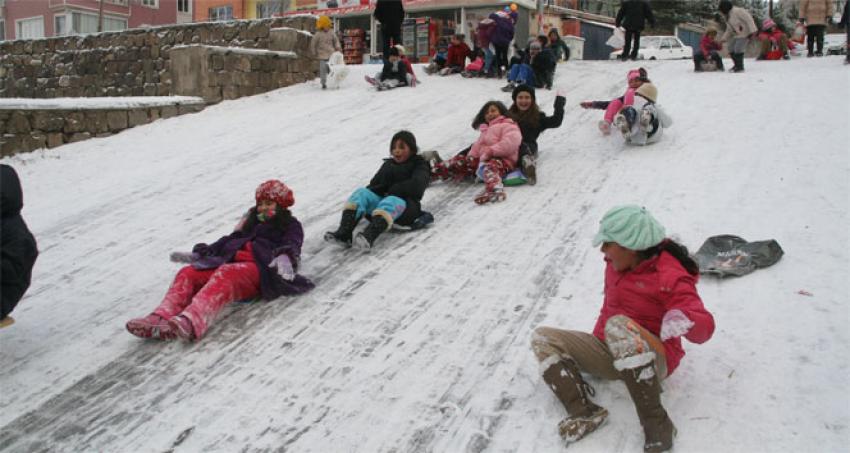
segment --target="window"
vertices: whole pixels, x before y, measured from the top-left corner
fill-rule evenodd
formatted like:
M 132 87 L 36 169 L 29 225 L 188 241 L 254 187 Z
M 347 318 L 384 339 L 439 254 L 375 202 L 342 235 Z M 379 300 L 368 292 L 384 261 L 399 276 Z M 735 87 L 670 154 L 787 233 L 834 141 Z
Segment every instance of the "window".
M 144 6 L 152 8 L 157 8 L 159 7 L 158 2 L 159 4 L 159 0 L 140 0 L 141 5 Z
M 128 4 L 128 0 L 107 0 L 108 3 L 112 3 L 113 4 L 126 6 Z
M 44 38 L 44 21 L 43 16 L 39 16 L 25 19 L 16 20 L 16 39 L 29 39 Z
M 189 13 L 190 11 L 190 0 L 177 0 L 177 11 L 181 13 Z
M 67 23 L 67 17 L 64 13 L 60 15 L 54 15 L 54 36 L 65 36 L 68 34 Z
M 0 41 L 6 40 L 5 39 L 5 19 L 1 17 L 0 18 Z
M 72 12 L 71 27 L 70 32 L 76 34 L 83 34 L 96 33 L 98 28 L 98 16 L 95 14 L 90 14 L 78 12 Z M 127 23 L 126 19 L 121 19 L 107 16 L 103 16 L 103 31 L 118 31 L 127 29 Z
M 219 7 L 214 7 L 209 9 L 209 21 L 224 21 L 233 19 L 233 6 L 221 6 Z

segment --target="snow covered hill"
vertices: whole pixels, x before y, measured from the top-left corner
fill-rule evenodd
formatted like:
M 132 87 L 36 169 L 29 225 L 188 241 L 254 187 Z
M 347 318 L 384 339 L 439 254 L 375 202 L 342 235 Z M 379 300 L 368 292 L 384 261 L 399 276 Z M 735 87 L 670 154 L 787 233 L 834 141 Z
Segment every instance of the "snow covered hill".
M 531 330 L 541 324 L 590 332 L 601 305 L 603 256 L 589 244 L 602 214 L 614 204 L 635 203 L 647 206 L 675 237 L 695 251 L 708 236 L 730 233 L 752 240 L 777 239 L 787 253 L 778 264 L 738 279 L 703 279 L 698 287 L 718 326 L 713 339 L 702 346 L 686 343 L 687 358 L 664 384 L 663 400 L 678 429 L 677 452 L 752 452 L 845 451 L 850 443 L 850 286 L 846 264 L 850 261 L 850 73 L 837 57 L 779 62 L 747 62 L 746 74 L 691 73 L 690 62 L 647 62 L 646 67 L 675 123 L 658 145 L 627 149 L 616 136 L 602 138 L 595 126 L 602 112 L 578 109 L 580 100 L 613 98 L 623 92 L 628 63 L 572 61 L 559 67 L 555 85 L 569 98 L 564 126 L 542 134 L 538 185 L 509 189 L 506 203 L 477 207 L 471 200 L 480 187 L 434 184 L 422 204 L 436 215 L 436 224 L 422 232 L 384 235 L 371 255 L 342 250 L 320 240 L 337 223 L 343 202 L 352 190 L 367 183 L 388 151 L 390 135 L 403 127 L 414 132 L 422 149 L 437 149 L 446 157 L 475 140 L 471 119 L 487 99 L 511 100 L 498 81 L 424 76 L 420 87 L 375 93 L 361 79 L 377 67 L 355 67 L 341 91 L 320 91 L 316 82 L 216 105 L 200 113 L 157 122 L 118 134 L 3 160 L 17 169 L 24 185 L 25 217 L 41 246 L 30 290 L 13 315 L 18 323 L 0 332 L 0 451 L 192 452 L 197 451 L 386 452 L 561 452 L 557 424 L 565 412 L 541 381 L 528 343 Z M 304 271 L 318 286 L 302 297 L 229 307 L 200 343 L 193 344 L 145 342 L 126 333 L 124 323 L 155 308 L 178 268 L 167 255 L 228 233 L 250 203 L 257 183 L 279 177 L 295 190 L 294 214 L 305 224 Z M 598 402 L 612 413 L 604 427 L 568 449 L 572 452 L 641 452 L 644 437 L 624 384 L 592 379 Z M 538 102 L 550 114 L 555 91 L 538 91 Z

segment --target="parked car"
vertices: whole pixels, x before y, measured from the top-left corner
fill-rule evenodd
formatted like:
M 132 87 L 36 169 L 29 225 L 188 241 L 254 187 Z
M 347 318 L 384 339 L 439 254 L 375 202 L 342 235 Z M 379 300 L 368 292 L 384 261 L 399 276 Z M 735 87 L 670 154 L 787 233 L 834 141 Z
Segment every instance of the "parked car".
M 684 45 L 678 37 L 674 36 L 642 36 L 640 39 L 640 48 L 638 52 L 638 59 L 653 60 L 686 59 L 691 59 L 693 56 L 693 49 L 689 46 Z M 618 50 L 610 53 L 610 59 L 618 59 L 622 53 L 622 50 Z
M 824 51 L 826 55 L 845 55 L 847 52 L 847 41 L 845 33 L 837 33 L 835 34 L 826 34 L 824 37 Z

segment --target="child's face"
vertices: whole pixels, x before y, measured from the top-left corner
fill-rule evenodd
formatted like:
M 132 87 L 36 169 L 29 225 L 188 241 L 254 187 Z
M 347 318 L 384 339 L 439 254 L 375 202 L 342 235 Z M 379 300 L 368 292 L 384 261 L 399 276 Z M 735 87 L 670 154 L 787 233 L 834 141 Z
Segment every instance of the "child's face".
M 634 79 L 629 80 L 628 84 L 629 88 L 636 89 L 640 87 L 643 83 L 643 81 L 638 77 L 632 78 Z
M 393 159 L 396 163 L 403 163 L 407 161 L 410 157 L 412 152 L 409 146 L 401 139 L 397 139 L 393 145 L 391 150 L 391 154 Z
M 501 115 L 501 113 L 496 105 L 490 105 L 487 110 L 485 114 L 485 120 L 488 124 L 489 123 Z
M 399 56 L 395 55 L 390 55 L 389 57 L 389 61 L 393 63 L 397 62 L 399 60 Z
M 521 111 L 525 111 L 529 109 L 534 102 L 529 92 L 523 92 L 518 93 L 516 100 L 516 104 L 517 108 Z
M 273 200 L 262 199 L 256 203 L 256 209 L 258 218 L 262 223 L 272 218 L 276 213 L 277 205 Z
M 450 42 L 454 45 L 458 45 L 460 42 L 458 38 L 453 36 L 452 38 L 451 36 Z

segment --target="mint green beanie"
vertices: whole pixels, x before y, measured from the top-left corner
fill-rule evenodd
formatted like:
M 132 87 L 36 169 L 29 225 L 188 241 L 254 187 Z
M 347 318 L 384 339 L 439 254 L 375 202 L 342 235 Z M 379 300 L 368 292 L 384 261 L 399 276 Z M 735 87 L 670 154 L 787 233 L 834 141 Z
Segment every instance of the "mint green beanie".
M 604 242 L 614 242 L 625 248 L 636 251 L 646 250 L 662 242 L 665 237 L 665 229 L 645 208 L 634 205 L 624 205 L 612 208 L 604 215 L 600 222 L 600 228 L 593 240 L 593 246 L 598 246 Z

